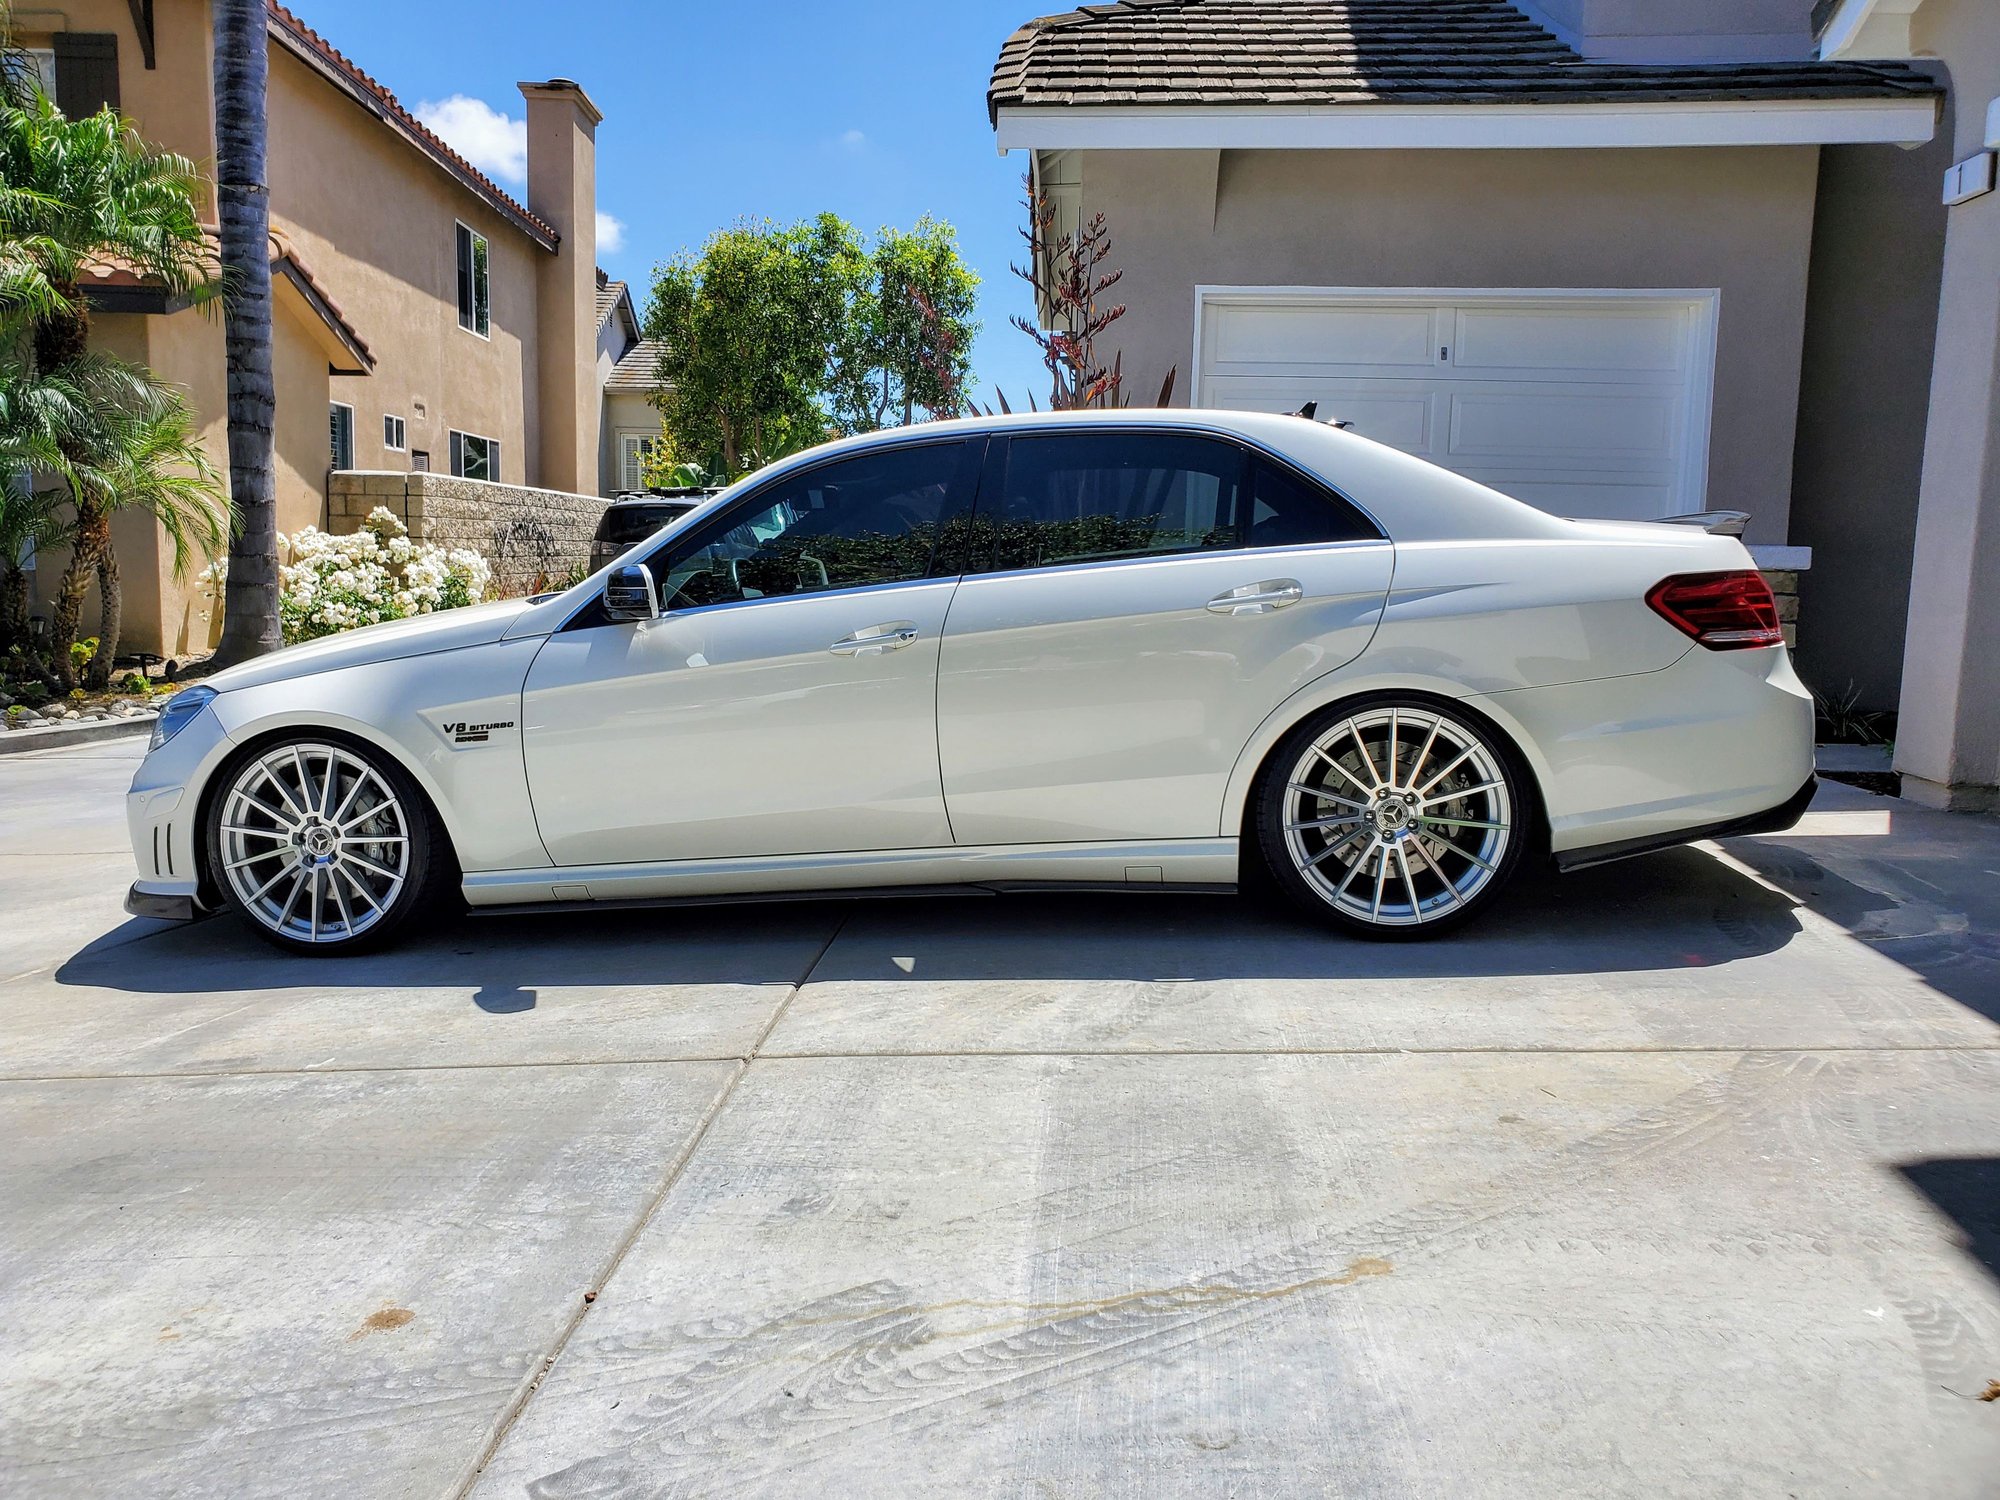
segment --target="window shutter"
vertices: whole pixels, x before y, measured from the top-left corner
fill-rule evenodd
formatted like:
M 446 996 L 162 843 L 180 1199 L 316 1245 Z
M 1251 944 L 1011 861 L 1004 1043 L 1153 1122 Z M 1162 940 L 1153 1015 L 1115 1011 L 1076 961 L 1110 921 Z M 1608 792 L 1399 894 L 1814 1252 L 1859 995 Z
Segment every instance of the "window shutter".
M 106 107 L 120 109 L 117 38 L 116 33 L 56 33 L 53 44 L 56 64 L 56 101 L 66 116 L 74 120 L 85 118 Z

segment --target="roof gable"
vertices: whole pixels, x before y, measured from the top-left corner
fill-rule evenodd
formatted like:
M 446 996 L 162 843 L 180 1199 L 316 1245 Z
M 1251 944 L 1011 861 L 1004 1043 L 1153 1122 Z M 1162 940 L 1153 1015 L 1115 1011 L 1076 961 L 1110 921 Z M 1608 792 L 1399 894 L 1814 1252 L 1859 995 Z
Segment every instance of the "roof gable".
M 1001 109 L 1474 104 L 1882 99 L 1931 97 L 1940 91 L 1933 79 L 1902 65 L 1815 62 L 1645 65 L 1588 62 L 1505 0 L 1116 0 L 1030 21 L 1003 44 L 988 90 L 989 113 L 997 124 Z
M 410 113 L 390 91 L 365 72 L 277 0 L 269 0 L 269 37 L 394 131 L 542 248 L 554 251 L 560 240 L 555 231 L 473 166 Z

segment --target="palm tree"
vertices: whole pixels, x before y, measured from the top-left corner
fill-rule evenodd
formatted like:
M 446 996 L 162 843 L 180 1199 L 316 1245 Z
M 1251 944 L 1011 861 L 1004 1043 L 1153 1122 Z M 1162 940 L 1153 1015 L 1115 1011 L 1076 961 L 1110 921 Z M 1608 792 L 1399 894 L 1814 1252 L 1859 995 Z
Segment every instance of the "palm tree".
M 276 500 L 273 454 L 274 392 L 266 169 L 266 94 L 269 44 L 266 0 L 214 0 L 214 79 L 221 256 L 226 292 L 224 301 L 230 486 L 240 526 L 232 540 L 225 591 L 223 629 L 215 659 L 219 665 L 246 659 L 281 647 Z
M 38 441 L 54 444 L 54 456 L 39 466 L 63 474 L 75 513 L 70 564 L 61 585 L 50 637 L 54 668 L 66 683 L 76 678 L 71 652 L 84 594 L 95 577 L 114 633 L 104 636 L 93 679 L 108 680 L 121 605 L 108 516 L 119 501 L 115 490 L 86 476 L 119 471 L 111 443 L 141 434 L 182 398 L 155 383 L 147 372 L 89 353 L 89 308 L 80 286 L 88 266 L 108 261 L 120 264 L 173 296 L 197 300 L 208 290 L 207 245 L 195 208 L 199 177 L 186 157 L 152 150 L 112 110 L 71 122 L 40 92 L 0 106 L 0 342 L 0 369 L 19 413 L 39 412 Z

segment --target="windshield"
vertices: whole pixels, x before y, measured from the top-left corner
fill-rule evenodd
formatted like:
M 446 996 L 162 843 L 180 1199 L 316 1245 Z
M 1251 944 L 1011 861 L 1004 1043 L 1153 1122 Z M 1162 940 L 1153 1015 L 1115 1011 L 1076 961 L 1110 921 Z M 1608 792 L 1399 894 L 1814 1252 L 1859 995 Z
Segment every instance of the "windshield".
M 628 546 L 645 539 L 672 521 L 686 514 L 695 507 L 692 502 L 662 502 L 658 504 L 620 505 L 607 510 L 599 522 L 597 541 Z

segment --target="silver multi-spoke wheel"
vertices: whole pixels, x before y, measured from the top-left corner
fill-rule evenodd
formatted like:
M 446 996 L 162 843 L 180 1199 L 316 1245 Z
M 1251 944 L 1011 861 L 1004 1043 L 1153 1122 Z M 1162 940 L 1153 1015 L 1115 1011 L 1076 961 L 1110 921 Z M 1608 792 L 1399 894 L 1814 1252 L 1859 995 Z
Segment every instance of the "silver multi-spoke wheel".
M 1278 803 L 1285 857 L 1308 891 L 1342 917 L 1375 928 L 1415 927 L 1459 916 L 1503 873 L 1518 837 L 1516 800 L 1500 755 L 1479 730 L 1447 714 L 1421 707 L 1388 705 L 1366 708 L 1314 733 L 1288 765 Z
M 216 829 L 219 869 L 241 909 L 270 933 L 293 942 L 315 945 L 348 943 L 384 920 L 403 894 L 412 870 L 412 813 L 387 779 L 364 759 L 339 744 L 303 741 L 279 745 L 242 764 L 222 797 Z

